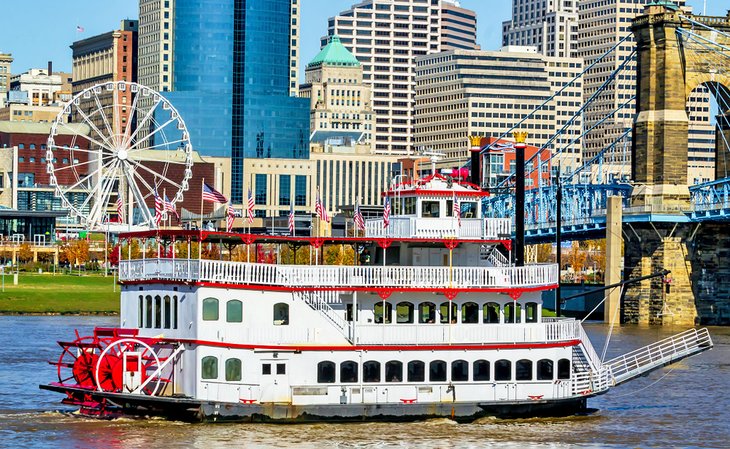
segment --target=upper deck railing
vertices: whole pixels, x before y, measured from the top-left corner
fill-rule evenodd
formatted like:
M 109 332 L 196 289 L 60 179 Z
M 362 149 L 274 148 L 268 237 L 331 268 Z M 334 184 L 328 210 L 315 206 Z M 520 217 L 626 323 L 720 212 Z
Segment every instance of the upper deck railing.
M 487 219 L 475 218 L 461 218 L 461 226 L 456 218 L 421 218 L 406 216 L 398 217 L 391 217 L 389 227 L 384 229 L 382 219 L 371 219 L 366 221 L 366 227 L 365 231 L 366 237 L 377 238 L 389 237 L 394 238 L 450 238 L 496 240 L 507 239 L 511 238 L 511 218 L 491 218 Z
M 119 265 L 119 281 L 142 281 L 159 280 L 209 282 L 228 284 L 285 287 L 294 289 L 309 288 L 340 288 L 345 290 L 353 288 L 374 289 L 509 289 L 550 287 L 558 284 L 558 270 L 556 264 L 540 264 L 521 267 L 438 267 L 379 266 L 283 265 L 220 261 L 214 260 L 170 259 L 129 260 L 121 261 Z

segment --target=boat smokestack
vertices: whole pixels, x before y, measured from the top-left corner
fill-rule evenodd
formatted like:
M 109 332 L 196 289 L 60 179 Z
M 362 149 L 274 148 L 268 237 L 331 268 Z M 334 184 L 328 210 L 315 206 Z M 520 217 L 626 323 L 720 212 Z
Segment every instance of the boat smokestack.
M 481 189 L 482 184 L 482 180 L 481 178 L 482 174 L 481 165 L 481 140 L 482 140 L 481 136 L 469 136 L 470 143 L 471 165 L 471 176 L 470 183 L 477 185 Z
M 514 132 L 515 144 L 515 187 L 515 249 L 515 266 L 524 266 L 524 252 L 525 242 L 524 238 L 525 230 L 525 153 L 527 132 Z

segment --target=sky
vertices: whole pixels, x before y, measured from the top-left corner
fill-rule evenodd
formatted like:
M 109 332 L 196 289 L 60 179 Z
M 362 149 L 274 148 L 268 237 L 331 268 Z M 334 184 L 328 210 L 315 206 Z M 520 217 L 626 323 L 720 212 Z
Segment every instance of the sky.
M 55 71 L 71 71 L 71 52 L 69 46 L 75 41 L 117 29 L 122 19 L 138 17 L 138 0 L 69 0 L 60 8 L 57 0 L 14 1 L 13 7 L 3 9 L 3 25 L 0 29 L 0 52 L 11 52 L 15 60 L 12 66 L 12 73 L 20 73 L 32 68 L 45 68 L 49 60 L 53 61 Z M 301 0 L 301 68 L 313 59 L 319 50 L 319 38 L 327 33 L 327 19 L 355 4 L 359 0 Z M 501 44 L 501 22 L 510 18 L 511 0 L 461 0 L 461 6 L 476 11 L 478 23 L 477 35 L 478 43 L 486 50 L 498 49 Z M 727 0 L 706 0 L 708 15 L 724 16 L 728 7 Z M 696 12 L 701 12 L 704 0 L 688 0 L 688 4 L 694 7 Z M 77 26 L 83 27 L 84 32 L 77 32 Z

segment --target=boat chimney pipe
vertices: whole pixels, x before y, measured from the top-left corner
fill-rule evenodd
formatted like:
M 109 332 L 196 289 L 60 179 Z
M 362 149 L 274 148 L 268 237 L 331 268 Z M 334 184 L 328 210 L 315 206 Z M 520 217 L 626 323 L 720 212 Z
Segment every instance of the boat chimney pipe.
M 482 184 L 481 155 L 481 136 L 469 136 L 470 145 L 471 163 L 471 172 L 470 183 L 477 185 L 481 189 Z
M 524 265 L 524 250 L 525 242 L 524 238 L 525 230 L 525 155 L 527 132 L 514 132 L 515 144 L 515 191 L 515 265 L 519 267 Z

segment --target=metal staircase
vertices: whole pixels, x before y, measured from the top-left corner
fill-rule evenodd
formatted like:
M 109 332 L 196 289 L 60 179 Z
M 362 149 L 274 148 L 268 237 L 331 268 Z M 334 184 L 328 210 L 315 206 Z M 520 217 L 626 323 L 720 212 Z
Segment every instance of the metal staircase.
M 302 291 L 294 292 L 294 297 L 303 301 L 322 316 L 337 328 L 347 340 L 352 342 L 352 325 L 343 316 L 331 307 L 319 292 L 313 291 Z
M 605 362 L 604 367 L 610 368 L 614 381 L 614 386 L 622 383 L 645 374 L 651 371 L 712 348 L 713 344 L 707 328 L 697 330 L 691 329 L 651 344 Z

